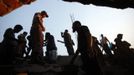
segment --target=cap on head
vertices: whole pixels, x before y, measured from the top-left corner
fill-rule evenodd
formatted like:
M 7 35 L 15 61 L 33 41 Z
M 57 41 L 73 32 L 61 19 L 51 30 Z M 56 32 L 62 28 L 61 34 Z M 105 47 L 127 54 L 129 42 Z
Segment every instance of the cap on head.
M 46 15 L 46 17 L 49 17 L 46 11 L 42 10 L 44 11 L 41 11 L 41 15 L 42 14 Z

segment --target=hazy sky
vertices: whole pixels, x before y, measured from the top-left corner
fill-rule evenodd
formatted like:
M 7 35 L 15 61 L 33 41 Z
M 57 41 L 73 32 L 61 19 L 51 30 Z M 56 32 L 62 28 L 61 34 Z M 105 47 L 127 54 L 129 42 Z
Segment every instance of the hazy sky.
M 22 32 L 25 31 L 29 32 L 30 30 L 31 25 L 34 13 L 37 12 L 44 10 L 48 12 L 49 18 L 45 19 L 44 20 L 44 24 L 46 28 L 46 32 L 49 32 L 54 35 L 57 48 L 58 48 L 58 55 L 67 55 L 67 52 L 65 47 L 64 44 L 57 42 L 57 40 L 63 40 L 61 37 L 60 32 L 62 32 L 66 29 L 68 29 L 70 34 L 71 34 L 72 38 L 76 44 L 76 34 L 72 33 L 72 24 L 70 16 L 71 15 L 73 16 L 75 20 L 80 20 L 83 25 L 87 25 L 89 28 L 92 35 L 95 36 L 100 40 L 100 34 L 104 34 L 104 36 L 108 36 L 107 37 L 110 41 L 114 43 L 113 41 L 116 37 L 117 34 L 120 33 L 124 34 L 123 39 L 124 40 L 128 41 L 133 46 L 130 46 L 134 48 L 134 38 L 133 34 L 134 32 L 133 28 L 134 24 L 134 9 L 130 8 L 124 9 L 124 10 L 107 7 L 103 7 L 91 5 L 84 5 L 75 2 L 73 3 L 64 2 L 60 0 L 38 0 L 29 5 L 25 5 L 2 17 L 0 17 L 0 41 L 2 41 L 5 30 L 10 27 L 14 27 L 14 25 L 19 24 L 23 25 L 24 29 Z M 75 44 L 75 48 L 76 50 L 76 46 Z M 44 50 L 45 52 L 45 48 L 44 46 Z

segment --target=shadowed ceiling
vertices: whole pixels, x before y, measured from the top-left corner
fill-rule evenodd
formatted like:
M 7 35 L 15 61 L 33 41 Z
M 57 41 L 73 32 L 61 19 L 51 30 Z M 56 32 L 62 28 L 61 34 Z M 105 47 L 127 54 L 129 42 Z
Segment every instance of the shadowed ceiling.
M 0 16 L 3 16 L 18 8 L 24 5 L 31 4 L 29 3 L 36 1 L 34 0 L 0 0 Z
M 62 1 L 73 2 L 78 2 L 82 4 L 87 5 L 91 4 L 99 6 L 103 6 L 115 8 L 121 9 L 130 8 L 134 8 L 134 0 L 64 0 Z
M 92 4 L 98 6 L 103 6 L 115 8 L 121 9 L 130 8 L 134 8 L 134 0 L 64 0 L 62 1 L 69 2 L 78 2 L 84 5 L 87 5 Z M 37 0 L 0 0 L 0 16 L 3 16 L 7 14 L 20 7 L 24 5 L 27 5 Z

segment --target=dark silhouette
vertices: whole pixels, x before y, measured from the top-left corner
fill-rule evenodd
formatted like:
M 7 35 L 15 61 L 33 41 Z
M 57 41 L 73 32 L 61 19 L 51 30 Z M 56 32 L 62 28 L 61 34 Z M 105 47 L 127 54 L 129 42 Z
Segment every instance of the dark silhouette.
M 122 38 L 123 34 L 118 34 L 114 41 L 115 43 L 115 47 L 116 45 L 115 49 L 117 50 L 114 50 L 114 54 L 117 55 L 121 55 L 119 54 L 123 52 L 119 51 L 122 50 Z
M 123 35 L 124 34 L 118 34 L 114 41 L 115 41 L 115 47 L 114 52 L 117 57 L 120 57 L 124 59 L 129 57 L 133 55 L 133 53 L 130 47 L 132 45 L 126 41 L 122 41 Z
M 51 35 L 48 31 L 45 36 L 46 40 L 45 38 L 46 51 L 46 56 L 48 60 L 49 63 L 55 63 L 56 62 L 57 54 L 57 48 L 55 44 L 55 40 L 53 36 L 54 35 Z
M 22 34 L 18 35 L 18 52 L 17 50 L 18 57 L 19 57 L 23 58 L 25 53 L 26 54 L 27 54 L 26 47 L 27 47 L 26 43 L 27 45 L 26 35 L 27 37 L 27 32 L 23 32 Z
M 108 41 L 107 37 L 103 36 L 103 34 L 101 34 L 101 38 L 100 43 L 102 47 L 102 50 L 104 50 L 107 56 L 112 56 L 112 53 L 108 45 L 108 42 L 110 45 L 109 39 Z
M 15 33 L 21 32 L 20 31 L 24 28 L 20 25 L 19 24 L 15 25 L 16 26 L 12 29 L 13 28 L 9 28 L 5 31 L 3 40 L 1 44 L 1 48 L 0 51 L 1 49 L 0 54 L 0 59 L 1 57 L 0 61 L 1 59 L 2 61 L 1 60 L 0 63 L 5 64 L 13 64 L 14 59 L 15 61 L 16 55 L 18 53 L 16 53 L 18 50 L 18 41 L 15 37 Z
M 127 67 L 130 74 L 131 75 L 133 75 L 134 73 L 134 59 L 133 61 L 134 57 L 134 52 L 133 54 L 131 47 L 130 49 L 131 44 L 126 41 L 122 41 L 123 37 L 123 34 L 118 34 L 114 41 L 115 41 L 115 47 L 114 51 L 115 57 L 115 63 L 124 67 Z
M 92 48 L 95 54 L 95 55 L 99 57 L 100 56 L 102 56 L 102 53 L 100 47 L 99 49 L 99 45 L 101 45 L 95 36 L 92 36 Z
M 43 33 L 41 33 L 45 31 L 45 27 L 43 25 L 43 18 L 47 18 L 48 16 L 46 12 L 47 11 L 42 11 L 40 12 L 35 13 L 34 18 L 33 16 L 33 21 L 30 33 L 32 44 L 32 54 L 31 52 L 32 62 L 35 63 L 42 63 L 43 59 L 43 44 L 44 40 Z
M 132 45 L 126 41 L 122 41 L 123 35 L 124 34 L 119 34 L 118 33 L 117 38 L 115 38 L 114 42 L 115 40 L 115 52 L 114 50 L 115 55 L 120 56 L 126 56 L 130 54 L 130 48 L 128 48 Z
M 79 21 L 75 21 L 73 24 L 72 28 L 73 30 L 73 32 L 77 32 L 78 34 L 78 46 L 75 56 L 71 59 L 74 60 L 75 60 L 75 58 L 79 53 L 80 51 L 81 55 L 81 58 L 83 63 L 83 67 L 81 68 L 87 73 L 84 75 L 91 75 L 89 74 L 94 75 L 101 75 L 101 71 L 97 60 L 95 56 L 94 51 L 93 52 L 91 41 L 92 41 L 92 37 L 89 30 L 87 26 L 82 26 L 80 22 Z M 72 61 L 71 61 L 72 63 L 74 62 Z
M 104 66 L 105 64 L 103 55 L 99 46 L 101 45 L 95 36 L 92 36 L 92 48 L 94 52 L 95 56 L 100 64 L 100 65 Z
M 79 2 L 84 5 L 88 5 L 91 4 L 97 6 L 103 6 L 115 8 L 120 9 L 133 8 L 134 8 L 134 1 L 129 0 L 131 1 L 127 0 L 111 0 L 113 1 L 109 0 L 100 0 L 102 1 L 98 0 L 93 0 L 95 1 L 87 0 L 64 0 L 62 1 L 75 2 Z
M 72 39 L 71 40 L 71 35 L 69 34 L 67 28 L 63 34 L 61 31 L 61 35 L 64 39 L 64 42 L 67 49 L 68 54 L 70 55 L 74 55 L 74 48 L 73 47 L 74 43 Z

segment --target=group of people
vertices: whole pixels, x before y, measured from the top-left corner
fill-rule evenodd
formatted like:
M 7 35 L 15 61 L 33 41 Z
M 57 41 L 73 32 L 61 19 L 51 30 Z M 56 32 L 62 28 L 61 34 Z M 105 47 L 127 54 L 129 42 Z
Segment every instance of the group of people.
M 13 62 L 18 54 L 18 41 L 15 37 L 15 33 L 16 33 L 20 32 L 23 28 L 22 26 L 18 24 L 19 25 L 17 25 L 13 28 L 8 28 L 5 32 L 3 37 L 4 37 L 3 41 L 1 42 L 0 49 L 0 58 L 2 61 L 0 63 L 3 64 L 9 64 L 13 63 Z
M 72 26 L 73 32 L 77 32 L 78 36 L 77 34 L 78 44 L 77 49 L 75 54 L 70 63 L 72 64 L 76 61 L 75 60 L 79 53 L 81 53 L 80 57 L 81 57 L 83 63 L 83 67 L 82 69 L 86 72 L 85 75 L 91 75 L 89 74 L 98 75 L 102 75 L 103 73 L 102 74 L 102 69 L 100 67 L 101 64 L 100 63 L 104 62 L 105 65 L 105 62 L 103 58 L 104 58 L 103 55 L 102 50 L 104 50 L 107 58 L 110 59 L 111 59 L 114 61 L 114 65 L 115 64 L 121 65 L 119 64 L 123 63 L 123 66 L 130 65 L 128 66 L 127 66 L 129 70 L 132 70 L 134 68 L 134 64 L 132 64 L 134 56 L 134 54 L 132 50 L 134 49 L 130 48 L 131 44 L 126 41 L 122 41 L 123 35 L 124 34 L 117 34 L 117 36 L 114 41 L 115 43 L 116 44 L 111 43 L 107 38 L 108 37 L 103 36 L 103 34 L 101 34 L 101 38 L 100 42 L 98 41 L 96 37 L 93 36 L 90 32 L 90 31 L 87 26 L 81 25 L 80 21 L 75 21 Z M 113 64 L 111 61 L 108 62 Z M 101 46 L 102 48 L 102 49 L 100 48 Z M 111 52 L 112 50 L 113 52 L 113 53 Z
M 33 18 L 32 26 L 31 27 L 30 34 L 27 38 L 29 41 L 28 46 L 26 45 L 27 41 L 26 39 L 27 33 L 28 32 L 24 32 L 23 34 L 18 35 L 18 38 L 15 37 L 15 33 L 16 33 L 20 32 L 23 28 L 22 25 L 15 25 L 15 27 L 13 28 L 9 28 L 5 31 L 3 39 L 0 45 L 0 57 L 3 61 L 0 63 L 5 64 L 10 64 L 14 63 L 14 62 L 17 58 L 24 57 L 24 55 L 25 53 L 27 57 L 28 56 L 31 49 L 32 49 L 31 56 L 31 61 L 35 63 L 44 63 L 43 60 L 43 51 L 44 37 L 43 33 L 45 30 L 45 28 L 43 24 L 43 18 L 47 18 L 48 17 L 48 13 L 47 15 L 46 11 L 43 11 L 35 13 L 34 17 Z M 27 51 L 26 49 L 27 46 Z
M 15 38 L 15 33 L 21 32 L 20 31 L 24 28 L 20 25 L 15 25 L 15 27 L 13 28 L 9 28 L 5 31 L 4 35 L 4 39 L 2 41 L 0 45 L 0 58 L 2 61 L 0 63 L 5 64 L 9 64 L 14 63 L 14 59 L 15 61 L 17 57 L 23 57 L 24 55 L 28 56 L 31 50 L 31 62 L 36 63 L 44 64 L 43 51 L 43 46 L 46 46 L 46 56 L 50 63 L 52 63 L 56 62 L 57 55 L 56 54 L 57 48 L 55 42 L 54 36 L 48 32 L 46 32 L 45 36 L 45 40 L 44 37 L 43 32 L 45 32 L 45 28 L 43 24 L 43 18 L 48 18 L 48 15 L 46 11 L 42 11 L 34 14 L 34 15 L 29 37 L 27 35 L 29 33 L 25 32 L 21 33 L 23 34 L 18 35 L 18 38 Z M 123 34 L 118 34 L 116 39 L 115 40 L 115 44 L 111 44 L 107 38 L 101 34 L 102 39 L 99 42 L 96 37 L 92 36 L 88 27 L 81 24 L 80 21 L 74 21 L 72 25 L 72 28 L 73 32 L 77 32 L 77 39 L 78 43 L 76 52 L 74 52 L 74 48 L 73 47 L 74 43 L 72 39 L 71 40 L 71 35 L 69 34 L 67 28 L 64 33 L 61 33 L 61 35 L 64 39 L 64 42 L 67 49 L 69 55 L 73 55 L 73 57 L 71 61 L 70 59 L 70 64 L 73 64 L 75 61 L 76 57 L 80 54 L 81 60 L 82 58 L 83 65 L 82 69 L 86 72 L 86 75 L 94 74 L 98 75 L 102 75 L 102 73 L 101 69 L 99 65 L 98 58 L 101 54 L 102 56 L 102 51 L 103 49 L 107 55 L 111 57 L 114 54 L 110 51 L 113 50 L 115 55 L 124 55 L 128 52 L 125 50 L 130 50 L 130 45 L 128 42 L 124 41 L 122 41 L 122 38 Z M 109 47 L 107 42 L 109 42 L 111 46 L 112 47 Z M 28 41 L 28 47 L 27 44 L 26 36 L 27 36 Z M 102 48 L 102 50 L 100 49 L 99 44 Z M 61 42 L 60 39 L 59 42 Z

